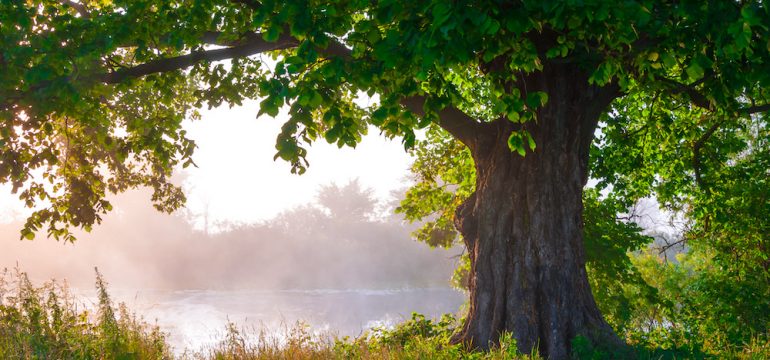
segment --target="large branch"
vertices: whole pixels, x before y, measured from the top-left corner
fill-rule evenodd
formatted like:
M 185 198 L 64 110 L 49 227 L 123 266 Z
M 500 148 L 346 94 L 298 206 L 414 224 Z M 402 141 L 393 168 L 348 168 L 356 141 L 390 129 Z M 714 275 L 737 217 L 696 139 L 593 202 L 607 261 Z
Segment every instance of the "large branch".
M 102 75 L 100 79 L 103 82 L 113 84 L 118 83 L 126 79 L 144 76 L 152 74 L 177 70 L 186 68 L 203 61 L 215 61 L 239 58 L 250 56 L 269 51 L 286 49 L 297 46 L 297 41 L 292 37 L 287 35 L 283 35 L 275 42 L 269 42 L 254 34 L 239 45 L 220 49 L 216 49 L 195 51 L 189 54 L 175 57 L 153 60 L 149 62 L 129 68 L 120 70 Z
M 450 106 L 443 109 L 438 113 L 439 117 L 438 125 L 464 144 L 471 148 L 475 145 L 477 139 L 481 128 L 481 124 L 477 122 L 471 117 L 465 113 L 454 107 Z M 426 101 L 426 97 L 418 95 L 402 99 L 401 104 L 414 113 L 420 116 L 424 116 L 424 105 Z
M 146 63 L 108 73 L 94 76 L 99 81 L 110 84 L 116 84 L 130 78 L 135 78 L 158 73 L 184 69 L 204 61 L 216 61 L 246 57 L 269 51 L 288 49 L 299 45 L 299 41 L 285 31 L 276 42 L 265 41 L 260 34 L 251 32 L 242 34 L 240 38 L 235 40 L 223 40 L 220 32 L 205 32 L 201 38 L 201 43 L 229 46 L 225 48 L 195 51 L 190 54 L 153 60 Z M 480 124 L 459 109 L 449 106 L 440 111 L 438 124 L 456 138 L 468 146 L 472 146 L 478 134 Z M 332 38 L 326 48 L 318 49 L 319 54 L 329 57 L 336 57 L 348 60 L 352 60 L 352 50 L 339 41 Z M 419 116 L 424 116 L 423 107 L 426 99 L 422 96 L 414 96 L 402 99 L 401 104 Z M 253 3 L 250 1 L 235 1 L 245 3 Z M 34 90 L 46 84 L 39 84 Z
M 90 75 L 85 78 L 95 81 L 110 84 L 116 84 L 128 79 L 159 73 L 183 69 L 204 61 L 216 61 L 246 57 L 269 51 L 287 49 L 298 45 L 298 41 L 289 35 L 281 35 L 276 42 L 269 42 L 263 39 L 260 33 L 249 33 L 242 35 L 240 39 L 233 41 L 225 41 L 221 39 L 221 32 L 205 32 L 200 40 L 203 44 L 234 45 L 226 48 L 195 51 L 188 54 L 174 57 L 157 59 L 132 67 L 125 68 L 112 72 Z M 32 93 L 50 85 L 52 81 L 47 80 L 35 84 L 25 91 L 10 91 L 3 96 L 5 101 L 0 102 L 0 109 L 7 110 L 12 107 L 13 103 Z M 67 81 L 72 80 L 69 75 L 63 79 Z

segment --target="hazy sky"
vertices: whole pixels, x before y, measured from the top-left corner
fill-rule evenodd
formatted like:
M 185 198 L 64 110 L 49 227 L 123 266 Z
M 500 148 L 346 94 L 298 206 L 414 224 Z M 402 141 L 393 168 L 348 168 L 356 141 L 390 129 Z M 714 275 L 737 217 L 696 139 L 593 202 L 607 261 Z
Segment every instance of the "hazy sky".
M 276 120 L 265 116 L 255 119 L 259 104 L 253 102 L 241 107 L 230 109 L 224 107 L 202 113 L 202 120 L 189 123 L 187 127 L 190 137 L 196 140 L 199 147 L 194 158 L 199 168 L 188 168 L 189 177 L 185 181 L 188 197 L 188 208 L 194 212 L 201 212 L 207 202 L 211 213 L 215 218 L 246 222 L 269 218 L 283 210 L 307 202 L 312 199 L 320 184 L 326 184 L 331 182 L 344 183 L 353 178 L 359 178 L 362 186 L 374 188 L 378 197 L 387 197 L 391 190 L 399 188 L 407 175 L 411 160 L 398 139 L 388 140 L 372 128 L 363 142 L 354 149 L 345 147 L 340 149 L 321 140 L 313 145 L 308 156 L 310 166 L 305 174 L 298 176 L 290 173 L 290 165 L 282 160 L 273 161 L 275 140 L 286 117 L 282 113 Z
M 240 223 L 248 223 L 271 218 L 281 211 L 311 201 L 319 185 L 333 182 L 341 184 L 358 177 L 361 186 L 373 188 L 378 197 L 387 198 L 392 190 L 402 187 L 411 160 L 398 139 L 388 140 L 373 129 L 356 149 L 346 148 L 340 149 L 321 140 L 309 149 L 310 166 L 305 174 L 298 176 L 290 173 L 290 166 L 282 160 L 273 161 L 275 140 L 286 117 L 285 112 L 275 119 L 265 116 L 257 118 L 258 102 L 249 102 L 240 107 L 229 108 L 225 106 L 210 110 L 202 110 L 202 120 L 185 123 L 189 137 L 195 140 L 198 146 L 194 158 L 199 167 L 185 169 L 184 187 L 188 196 L 188 210 L 198 215 L 208 208 L 210 221 L 226 221 Z M 10 187 L 3 185 L 0 189 L 0 222 L 7 221 L 24 212 L 15 196 L 10 194 Z

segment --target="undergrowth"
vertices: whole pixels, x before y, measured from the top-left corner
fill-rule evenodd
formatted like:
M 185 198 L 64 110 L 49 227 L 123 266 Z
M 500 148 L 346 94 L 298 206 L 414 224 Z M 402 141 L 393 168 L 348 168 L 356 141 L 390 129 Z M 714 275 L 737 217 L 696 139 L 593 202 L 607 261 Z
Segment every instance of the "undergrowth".
M 52 281 L 38 287 L 33 285 L 26 274 L 18 270 L 11 272 L 4 270 L 0 276 L 0 359 L 166 359 L 172 356 L 164 334 L 155 326 L 151 326 L 139 319 L 122 304 L 115 307 L 111 301 L 101 274 L 96 274 L 97 303 L 91 310 L 76 302 L 66 286 Z
M 392 329 L 376 328 L 364 335 L 353 339 L 348 337 L 340 338 L 313 334 L 308 326 L 301 323 L 287 329 L 282 342 L 275 337 L 269 338 L 261 331 L 254 337 L 230 324 L 225 339 L 215 346 L 193 354 L 184 354 L 183 358 L 199 360 L 215 359 L 220 360 L 253 359 L 473 359 L 477 360 L 496 359 L 536 359 L 540 357 L 523 355 L 519 353 L 515 342 L 510 335 L 504 335 L 501 339 L 500 345 L 487 352 L 470 351 L 459 345 L 450 345 L 449 339 L 457 324 L 456 318 L 447 314 L 437 321 L 433 321 L 419 314 L 413 314 L 411 319 L 399 324 Z
M 32 284 L 24 272 L 4 270 L 0 275 L 0 359 L 169 359 L 192 360 L 281 359 L 505 359 L 539 359 L 538 354 L 524 355 L 519 352 L 514 338 L 509 334 L 503 334 L 498 345 L 487 352 L 472 351 L 458 344 L 450 344 L 450 338 L 460 322 L 449 314 L 436 321 L 417 314 L 391 329 L 376 328 L 357 338 L 337 338 L 328 334 L 315 334 L 308 325 L 300 323 L 285 328 L 283 334 L 272 334 L 264 329 L 253 331 L 244 330 L 231 323 L 220 342 L 200 350 L 175 353 L 158 327 L 149 324 L 129 311 L 124 304 L 114 305 L 109 296 L 106 285 L 98 271 L 96 277 L 97 302 L 89 307 L 78 303 L 65 285 L 49 282 L 37 287 Z M 708 354 L 686 347 L 662 349 L 652 342 L 630 341 L 638 359 L 730 358 L 735 359 L 770 359 L 770 340 L 758 336 L 744 346 L 727 348 L 719 354 Z M 619 358 L 608 351 L 590 344 L 586 339 L 579 337 L 572 342 L 574 357 L 582 359 Z

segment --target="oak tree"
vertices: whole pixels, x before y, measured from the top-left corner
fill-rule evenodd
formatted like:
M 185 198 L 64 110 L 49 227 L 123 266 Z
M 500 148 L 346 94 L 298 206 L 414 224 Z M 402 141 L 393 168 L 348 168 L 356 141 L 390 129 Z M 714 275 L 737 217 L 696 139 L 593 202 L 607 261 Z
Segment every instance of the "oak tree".
M 355 146 L 371 125 L 413 148 L 418 129 L 437 125 L 462 147 L 474 170 L 468 194 L 454 198 L 458 210 L 442 220 L 458 230 L 470 256 L 470 310 L 457 340 L 484 349 L 495 343 L 502 332 L 510 330 L 523 352 L 538 348 L 541 356 L 567 358 L 572 338 L 581 335 L 595 342 L 621 344 L 596 307 L 586 275 L 582 193 L 589 176 L 589 165 L 620 192 L 641 193 L 650 188 L 625 180 L 636 164 L 650 162 L 661 166 L 641 167 L 645 180 L 673 199 L 714 183 L 707 168 L 746 149 L 739 146 L 712 148 L 711 143 L 754 124 L 766 130 L 770 98 L 770 8 L 765 1 L 559 0 L 534 1 L 196 0 L 3 0 L 0 7 L 0 181 L 9 184 L 34 211 L 21 234 L 29 239 L 44 228 L 50 236 L 72 240 L 68 226 L 91 227 L 111 207 L 105 195 L 143 185 L 153 187 L 155 206 L 168 211 L 182 206 L 183 194 L 167 180 L 174 167 L 191 165 L 194 145 L 179 124 L 202 106 L 237 105 L 248 99 L 260 99 L 260 113 L 275 116 L 285 107 L 289 115 L 276 142 L 277 156 L 290 162 L 294 172 L 305 172 L 306 144 L 320 139 L 343 146 Z M 611 146 L 622 142 L 643 143 L 642 150 L 625 152 Z M 365 95 L 377 100 L 366 106 L 357 100 Z M 594 144 L 598 128 L 608 134 Z

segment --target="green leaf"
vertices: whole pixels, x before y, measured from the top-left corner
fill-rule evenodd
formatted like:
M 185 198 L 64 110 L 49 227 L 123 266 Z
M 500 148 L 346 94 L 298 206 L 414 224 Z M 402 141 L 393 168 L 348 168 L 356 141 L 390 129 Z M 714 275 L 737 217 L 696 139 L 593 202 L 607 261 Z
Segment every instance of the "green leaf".
M 495 34 L 499 31 L 501 26 L 499 22 L 497 20 L 491 19 L 490 20 L 489 25 L 487 25 L 485 33 L 489 35 L 493 35 Z
M 508 120 L 514 123 L 516 123 L 520 122 L 520 116 L 518 112 L 514 110 L 507 113 L 507 116 Z
M 534 151 L 536 148 L 536 144 L 534 139 L 528 131 L 523 131 L 523 134 L 527 139 L 528 144 L 531 151 Z
M 308 104 L 311 108 L 318 108 L 323 103 L 323 99 L 322 95 L 318 92 L 313 90 L 312 95 L 312 96 L 309 101 Z
M 675 57 L 668 53 L 664 53 L 662 56 L 662 60 L 664 65 L 668 68 L 672 68 L 676 66 L 677 64 Z
M 688 77 L 691 81 L 695 81 L 703 77 L 704 75 L 704 70 L 698 63 L 694 62 L 693 62 L 686 68 L 686 72 Z
M 561 55 L 561 48 L 560 46 L 556 46 L 551 48 L 546 51 L 546 57 L 550 59 L 555 58 Z
M 433 22 L 432 20 L 431 26 L 435 28 L 440 27 L 443 23 L 447 21 L 451 14 L 450 9 L 451 11 L 451 4 L 448 2 L 441 1 L 436 3 L 432 10 Z
M 21 234 L 24 239 L 29 240 L 34 240 L 35 236 L 35 233 L 26 228 L 21 230 Z
M 522 157 L 526 156 L 526 151 L 524 147 L 524 143 L 522 137 L 522 133 L 515 131 L 511 133 L 508 139 L 508 145 L 511 151 L 515 151 Z
M 280 109 L 276 102 L 272 97 L 265 98 L 260 104 L 260 108 L 257 115 L 258 117 L 263 114 L 267 114 L 272 117 L 276 117 L 278 114 Z
M 614 74 L 613 65 L 609 61 L 605 61 L 596 68 L 589 78 L 589 83 L 594 84 L 600 85 L 604 85 L 608 83 L 611 79 Z
M 526 102 L 529 107 L 534 110 L 535 109 L 545 106 L 548 100 L 548 96 L 547 93 L 541 91 L 530 93 L 527 97 Z

